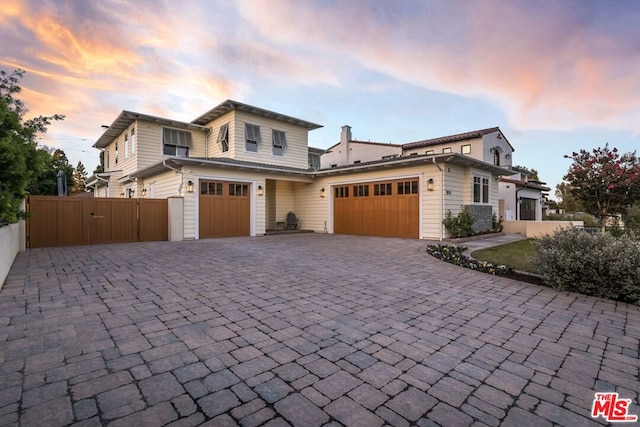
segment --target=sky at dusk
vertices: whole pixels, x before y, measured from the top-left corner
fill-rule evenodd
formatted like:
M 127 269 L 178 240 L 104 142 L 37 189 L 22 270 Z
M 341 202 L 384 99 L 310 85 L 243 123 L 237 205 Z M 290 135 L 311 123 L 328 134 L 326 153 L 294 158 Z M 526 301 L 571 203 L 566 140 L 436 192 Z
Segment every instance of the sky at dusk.
M 0 9 L 0 69 L 10 72 L 18 67 L 27 71 L 20 96 L 31 110 L 27 116 L 65 114 L 65 121 L 53 124 L 39 143 L 63 149 L 74 166 L 81 160 L 91 173 L 98 163 L 98 151 L 91 146 L 122 109 L 189 122 L 227 98 L 324 125 L 309 134 L 309 145 L 325 149 L 339 141 L 340 126 L 350 124 L 354 139 L 380 142 L 403 143 L 498 126 L 515 148 L 514 163 L 536 169 L 553 189 L 571 164 L 562 156 L 582 148 L 591 149 L 608 143 L 624 152 L 640 148 L 640 3 L 635 1 L 541 0 L 398 1 L 214 0 L 160 1 L 134 0 L 4 0 Z

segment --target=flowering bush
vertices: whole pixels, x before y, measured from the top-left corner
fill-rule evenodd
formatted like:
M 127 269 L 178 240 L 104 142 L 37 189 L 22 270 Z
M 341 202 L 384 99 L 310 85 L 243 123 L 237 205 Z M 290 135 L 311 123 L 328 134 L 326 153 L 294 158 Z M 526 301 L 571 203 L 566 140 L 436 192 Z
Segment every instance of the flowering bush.
M 544 273 L 545 281 L 556 290 L 576 292 L 594 296 L 608 298 L 635 304 L 640 303 L 640 245 L 627 235 L 617 238 L 607 233 L 599 233 L 592 235 L 580 229 L 571 228 L 558 231 L 554 236 L 548 236 L 535 243 L 537 255 L 536 263 Z
M 427 246 L 427 252 L 433 256 L 441 260 L 467 268 L 491 274 L 511 274 L 513 269 L 504 265 L 498 265 L 488 262 L 476 260 L 468 257 L 462 254 L 468 248 L 464 245 L 460 246 L 437 244 Z

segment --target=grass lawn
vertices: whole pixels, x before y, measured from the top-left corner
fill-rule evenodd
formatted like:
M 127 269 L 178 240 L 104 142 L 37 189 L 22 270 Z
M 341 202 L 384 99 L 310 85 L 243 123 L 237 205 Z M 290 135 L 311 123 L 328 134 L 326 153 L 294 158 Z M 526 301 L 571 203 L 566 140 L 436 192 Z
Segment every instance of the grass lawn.
M 491 262 L 497 264 L 503 264 L 518 270 L 536 273 L 540 273 L 534 266 L 531 261 L 535 256 L 535 250 L 532 243 L 534 239 L 528 239 L 476 251 L 470 255 L 474 258 L 483 261 Z

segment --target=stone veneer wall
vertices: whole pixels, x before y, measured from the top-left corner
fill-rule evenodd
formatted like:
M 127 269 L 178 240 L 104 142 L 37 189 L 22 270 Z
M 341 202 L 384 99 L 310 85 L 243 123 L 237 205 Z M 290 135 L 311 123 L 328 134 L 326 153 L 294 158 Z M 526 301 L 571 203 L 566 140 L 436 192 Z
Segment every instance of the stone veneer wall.
M 493 222 L 492 211 L 492 206 L 476 205 L 466 205 L 465 207 L 475 219 L 473 226 L 474 233 L 475 232 L 483 231 L 492 229 Z

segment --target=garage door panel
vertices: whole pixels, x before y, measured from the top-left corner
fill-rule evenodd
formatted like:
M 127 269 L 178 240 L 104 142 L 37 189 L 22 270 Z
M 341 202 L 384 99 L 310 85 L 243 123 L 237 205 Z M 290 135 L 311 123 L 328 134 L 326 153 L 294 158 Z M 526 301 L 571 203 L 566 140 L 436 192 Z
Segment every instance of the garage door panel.
M 210 181 L 202 180 L 199 198 L 199 234 L 200 238 L 243 236 L 250 236 L 250 197 L 249 184 L 223 181 Z
M 398 237 L 419 238 L 419 207 L 418 178 L 399 180 L 384 182 L 359 183 L 348 186 L 342 186 L 334 187 L 334 233 L 347 234 Z

